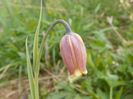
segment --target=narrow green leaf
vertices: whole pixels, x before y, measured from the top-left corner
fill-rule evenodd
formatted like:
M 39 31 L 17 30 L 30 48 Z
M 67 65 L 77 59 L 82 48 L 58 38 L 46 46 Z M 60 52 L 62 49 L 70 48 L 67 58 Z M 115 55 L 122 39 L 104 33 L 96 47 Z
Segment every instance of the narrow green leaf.
M 34 72 L 36 76 L 37 78 L 39 74 L 40 64 L 40 59 L 39 55 L 40 57 L 39 53 L 39 49 L 38 45 L 39 39 L 39 32 L 41 23 L 42 15 L 42 0 L 41 0 L 40 4 L 41 2 L 40 6 L 41 5 L 40 9 L 40 13 L 37 27 L 34 38 L 33 52 L 33 64 Z
M 34 83 L 33 72 L 31 64 L 29 55 L 28 44 L 27 45 L 28 37 L 26 40 L 26 51 L 27 63 L 27 67 L 28 77 L 29 83 L 31 94 L 31 99 L 34 99 L 34 94 L 35 96 L 34 91 L 35 93 L 34 88 Z
M 35 84 L 34 82 L 35 86 L 34 88 L 35 92 L 35 99 L 39 99 L 39 83 L 38 85 L 39 77 L 40 64 L 39 49 L 38 45 L 39 41 L 39 32 L 41 23 L 42 15 L 42 0 L 41 0 L 40 5 L 41 5 L 40 8 L 40 13 L 37 27 L 34 38 L 33 53 L 33 71 L 35 79 Z

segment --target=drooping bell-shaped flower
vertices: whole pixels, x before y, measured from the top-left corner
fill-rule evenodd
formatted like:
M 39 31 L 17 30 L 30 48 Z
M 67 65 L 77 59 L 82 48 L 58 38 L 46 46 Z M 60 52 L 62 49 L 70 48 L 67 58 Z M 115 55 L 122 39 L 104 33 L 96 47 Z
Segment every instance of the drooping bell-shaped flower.
M 72 32 L 67 34 L 61 39 L 60 46 L 61 57 L 63 58 L 63 61 L 69 72 L 70 76 L 69 75 L 69 80 L 72 81 L 76 79 L 82 75 L 87 74 L 86 63 L 87 57 L 86 53 L 86 49 L 82 39 L 78 34 Z

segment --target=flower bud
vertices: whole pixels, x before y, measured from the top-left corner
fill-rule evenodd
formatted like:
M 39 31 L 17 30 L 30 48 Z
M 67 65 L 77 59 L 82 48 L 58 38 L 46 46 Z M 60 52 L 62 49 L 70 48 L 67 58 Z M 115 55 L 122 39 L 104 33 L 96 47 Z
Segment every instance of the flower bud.
M 72 81 L 80 77 L 81 75 L 86 74 L 87 74 L 86 64 L 86 60 L 87 56 L 86 53 L 86 49 L 82 39 L 78 34 L 74 33 L 70 33 L 68 34 L 67 34 L 61 39 L 60 46 L 61 57 L 63 58 L 63 61 L 68 70 L 70 75 L 69 80 Z

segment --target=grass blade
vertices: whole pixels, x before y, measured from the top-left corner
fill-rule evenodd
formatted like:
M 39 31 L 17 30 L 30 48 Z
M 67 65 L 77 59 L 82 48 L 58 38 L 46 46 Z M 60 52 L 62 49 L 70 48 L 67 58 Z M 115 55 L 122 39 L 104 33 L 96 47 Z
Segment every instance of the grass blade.
M 34 80 L 32 66 L 30 60 L 28 47 L 27 40 L 28 42 L 28 37 L 26 40 L 26 51 L 27 63 L 27 67 L 28 77 L 30 89 L 31 93 L 30 91 L 31 95 L 31 99 L 35 99 L 34 98 L 35 93 L 33 92 L 35 92 L 34 89 Z

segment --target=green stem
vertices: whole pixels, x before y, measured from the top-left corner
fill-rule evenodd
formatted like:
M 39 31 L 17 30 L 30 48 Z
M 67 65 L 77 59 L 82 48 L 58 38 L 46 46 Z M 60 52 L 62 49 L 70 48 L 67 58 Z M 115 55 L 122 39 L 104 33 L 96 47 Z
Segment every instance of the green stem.
M 43 40 L 42 40 L 39 52 L 39 57 L 38 58 L 38 54 L 37 56 L 38 53 L 36 53 L 33 54 L 35 59 L 33 61 L 34 65 L 33 66 L 37 68 L 33 69 L 34 71 L 34 78 L 35 78 L 34 82 L 35 80 L 34 85 L 35 85 L 34 88 L 35 88 L 34 91 L 35 96 L 34 94 L 35 99 L 39 99 L 39 83 L 38 82 L 39 78 L 38 80 L 39 75 L 40 65 L 40 61 L 43 49 L 43 45 L 44 45 L 49 32 L 51 31 L 49 30 L 53 30 L 52 29 L 55 25 L 59 23 L 63 24 L 66 30 L 67 35 L 68 34 L 71 34 L 72 32 L 70 27 L 68 23 L 63 20 L 59 19 L 61 20 L 57 20 L 51 24 L 46 33 L 46 36 L 43 36 Z M 38 35 L 40 26 L 40 22 L 41 18 L 42 7 L 41 6 L 40 17 L 39 22 L 36 33 L 35 34 L 35 38 L 36 36 L 35 40 L 37 40 L 37 41 L 34 41 L 37 42 L 38 45 L 38 42 Z M 37 49 L 35 49 L 39 47 L 38 46 L 37 44 L 34 48 L 34 52 L 37 52 Z
M 57 19 L 59 20 L 54 21 L 49 27 L 46 33 L 46 36 L 48 34 L 50 30 L 52 30 L 55 25 L 59 23 L 60 23 L 65 27 L 66 31 L 67 34 L 68 32 L 68 34 L 72 32 L 69 24 L 65 21 L 61 19 Z
M 110 87 L 110 98 L 108 99 L 114 99 L 112 98 L 113 94 L 113 87 Z
M 39 59 L 40 61 L 43 50 L 43 47 L 47 38 L 48 34 L 50 31 L 51 30 L 52 30 L 55 25 L 59 23 L 63 24 L 66 30 L 67 35 L 68 34 L 71 34 L 72 32 L 70 27 L 68 23 L 63 20 L 59 19 L 59 20 L 54 21 L 50 26 L 47 31 L 45 36 L 43 36 L 43 37 L 40 48 L 39 53 Z M 36 87 L 36 91 L 37 89 L 39 94 L 38 82 L 38 78 L 37 78 L 39 74 L 35 75 L 35 79 L 36 83 L 35 85 Z M 39 69 L 40 66 L 39 65 L 37 72 L 38 70 L 39 71 L 40 67 Z M 34 99 L 39 99 L 37 98 L 36 98 Z M 36 93 L 36 92 L 35 91 L 35 93 Z M 38 73 L 39 73 L 39 72 L 38 72 Z
M 35 99 L 40 99 L 39 96 L 39 86 L 38 79 L 39 81 L 38 77 L 36 77 L 35 82 Z
M 46 40 L 49 32 L 53 29 L 55 25 L 59 23 L 63 25 L 65 28 L 67 34 L 71 34 L 72 32 L 70 25 L 65 21 L 61 19 L 54 21 L 49 27 L 45 34 L 44 34 L 41 44 L 39 57 L 40 59 L 42 54 L 44 43 L 45 45 L 45 40 Z

